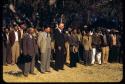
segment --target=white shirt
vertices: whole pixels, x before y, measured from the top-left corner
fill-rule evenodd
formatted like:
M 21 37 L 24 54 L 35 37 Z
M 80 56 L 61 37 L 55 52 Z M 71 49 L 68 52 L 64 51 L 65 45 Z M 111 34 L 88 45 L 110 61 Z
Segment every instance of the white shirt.
M 15 41 L 19 41 L 18 34 L 17 30 L 16 32 L 15 30 Z
M 47 33 L 45 32 L 44 31 L 45 37 L 47 37 Z
M 61 34 L 62 32 L 62 30 L 58 28 L 58 29 L 60 32 Z
M 32 35 L 30 34 L 29 35 L 29 36 L 32 40 Z
M 9 40 L 9 33 L 6 33 L 7 40 Z

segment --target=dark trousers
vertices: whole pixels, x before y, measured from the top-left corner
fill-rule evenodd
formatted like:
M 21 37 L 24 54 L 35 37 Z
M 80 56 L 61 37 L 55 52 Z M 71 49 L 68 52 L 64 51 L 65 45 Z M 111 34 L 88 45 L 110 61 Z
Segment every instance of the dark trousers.
M 65 57 L 64 52 L 65 51 L 61 50 L 56 49 L 55 62 L 55 69 L 63 69 L 65 62 Z
M 79 57 L 78 55 L 79 60 L 77 61 L 83 61 L 84 60 L 83 57 L 83 47 L 80 43 L 79 48 L 79 54 L 78 52 Z
M 78 54 L 78 53 L 71 52 L 70 55 L 70 67 L 76 67 L 77 60 Z
M 7 57 L 6 52 L 6 48 L 4 44 L 3 45 L 3 65 L 7 64 L 7 60 L 6 59 Z
M 119 62 L 120 60 L 120 48 L 116 46 L 112 46 L 110 50 L 109 61 L 110 62 Z
M 85 50 L 84 52 L 85 60 L 84 64 L 86 65 L 90 65 L 91 63 L 91 58 L 92 60 L 91 55 L 92 55 L 91 50 Z
M 4 44 L 3 49 L 3 64 L 11 64 L 12 62 L 12 54 L 11 56 L 12 52 L 11 54 L 11 48 L 9 44 L 5 45 L 7 46 L 5 47 L 4 43 L 3 46 Z
M 27 62 L 24 64 L 24 68 L 23 73 L 26 75 L 28 75 L 28 73 L 33 73 L 34 72 L 35 62 L 35 56 L 33 56 L 31 62 Z

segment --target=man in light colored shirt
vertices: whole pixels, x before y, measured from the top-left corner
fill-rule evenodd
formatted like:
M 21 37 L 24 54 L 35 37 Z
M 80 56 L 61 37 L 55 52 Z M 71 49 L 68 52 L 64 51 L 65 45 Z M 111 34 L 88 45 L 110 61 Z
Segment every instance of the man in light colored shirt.
M 18 26 L 16 25 L 14 25 L 14 30 L 10 32 L 9 37 L 11 46 L 12 54 L 12 65 L 16 64 L 19 56 L 20 56 L 20 43 L 21 33 L 18 29 Z

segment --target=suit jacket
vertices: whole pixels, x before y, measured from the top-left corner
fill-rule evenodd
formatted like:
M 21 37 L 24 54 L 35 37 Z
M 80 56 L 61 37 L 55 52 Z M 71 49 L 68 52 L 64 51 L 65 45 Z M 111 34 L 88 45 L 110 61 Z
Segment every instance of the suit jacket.
M 90 36 L 85 35 L 84 37 L 83 35 L 82 45 L 83 43 L 84 50 L 92 50 L 92 44 L 91 46 L 92 42 L 92 37 Z
M 120 35 L 117 35 L 116 33 L 116 46 L 118 47 L 122 46 L 121 45 L 120 39 L 121 39 Z M 110 47 L 114 46 L 113 45 L 113 42 L 111 34 L 110 36 Z
M 26 33 L 23 38 L 23 45 L 22 50 L 23 48 L 22 52 L 25 56 L 30 55 L 31 56 L 35 56 L 36 52 L 37 48 L 36 50 L 36 45 L 35 38 L 33 37 L 31 38 L 29 34 Z
M 79 40 L 77 36 L 77 35 L 74 34 L 70 36 L 69 41 L 70 47 L 70 51 L 73 52 L 73 48 L 75 47 L 78 51 L 79 42 Z
M 111 37 L 107 34 L 105 34 L 106 36 L 107 43 L 105 43 L 103 37 L 105 35 L 101 35 L 101 47 L 109 46 L 111 41 Z
M 92 46 L 93 48 L 100 47 L 101 47 L 101 35 L 98 35 L 98 36 L 95 34 L 93 34 L 92 37 Z
M 10 44 L 12 47 L 15 41 L 15 35 L 14 31 L 11 31 L 9 35 Z M 21 33 L 18 29 L 18 33 L 19 43 L 21 38 Z
M 3 39 L 5 47 L 7 47 L 8 44 L 10 44 L 9 38 L 8 37 L 8 42 L 7 39 L 6 33 L 3 33 Z M 7 36 L 9 37 L 9 35 Z
M 45 32 L 39 32 L 38 36 L 38 40 L 37 43 L 40 49 L 41 54 L 42 53 L 46 53 L 46 52 L 48 48 L 51 49 L 51 38 L 49 33 L 47 38 L 47 33 Z
M 55 29 L 54 35 L 55 45 L 55 49 L 58 49 L 58 47 L 62 47 L 61 48 L 63 52 L 65 48 L 65 38 L 63 32 L 62 33 L 57 29 Z

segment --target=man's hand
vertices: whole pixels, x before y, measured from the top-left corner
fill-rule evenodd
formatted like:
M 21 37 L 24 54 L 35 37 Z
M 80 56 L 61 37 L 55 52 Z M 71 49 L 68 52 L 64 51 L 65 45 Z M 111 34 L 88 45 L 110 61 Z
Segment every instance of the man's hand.
M 59 45 L 58 49 L 61 50 L 61 47 Z

